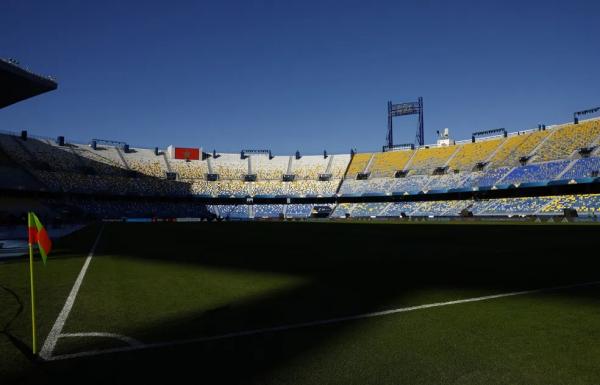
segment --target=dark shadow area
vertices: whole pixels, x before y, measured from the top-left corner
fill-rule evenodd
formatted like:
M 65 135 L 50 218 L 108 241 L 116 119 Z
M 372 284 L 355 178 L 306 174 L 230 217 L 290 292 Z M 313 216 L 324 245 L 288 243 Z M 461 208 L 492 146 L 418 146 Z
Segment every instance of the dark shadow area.
M 598 226 L 464 225 L 378 225 L 347 223 L 263 223 L 135 224 L 107 224 L 97 256 L 114 255 L 130 258 L 163 260 L 175 263 L 297 275 L 306 278 L 302 285 L 210 310 L 168 318 L 144 330 L 135 329 L 119 331 L 149 342 L 198 337 L 338 317 L 419 304 L 411 302 L 411 294 L 430 289 L 463 290 L 490 294 L 599 280 L 599 264 L 594 252 Z M 64 382 L 66 373 L 75 383 L 85 376 L 86 382 L 105 383 L 171 381 L 189 376 L 207 383 L 260 383 L 279 367 L 326 344 L 357 325 L 360 320 L 277 333 L 266 333 L 236 338 L 57 362 L 45 363 L 36 371 L 17 376 L 40 383 Z M 559 294 L 574 298 L 598 295 L 597 289 L 572 289 Z M 142 247 L 131 239 L 146 239 L 152 247 Z
M 2 330 L 3 332 L 7 332 L 9 329 L 11 325 L 19 316 L 23 311 L 24 306 L 22 302 L 17 293 L 16 293 L 11 289 L 10 288 L 3 285 L 0 285 L 0 289 L 1 289 L 8 293 L 14 299 L 17 304 L 17 309 L 13 317 L 12 317 L 3 325 Z
M 594 225 L 534 225 L 426 224 L 422 225 L 396 224 L 304 222 L 279 223 L 275 222 L 223 222 L 219 223 L 198 223 L 110 224 L 106 229 L 106 235 L 112 241 L 102 245 L 102 253 L 135 258 L 154 259 L 219 267 L 276 272 L 327 279 L 351 273 L 366 275 L 390 274 L 404 281 L 463 285 L 471 282 L 488 286 L 504 282 L 540 283 L 547 282 L 548 277 L 576 277 L 590 272 L 587 268 L 590 263 L 596 263 L 594 248 L 599 227 Z M 147 238 L 152 246 L 142 248 L 131 240 L 138 234 Z M 174 248 L 185 252 L 173 252 Z
M 23 313 L 24 307 L 22 301 L 17 294 L 11 289 L 3 285 L 0 285 L 0 289 L 1 289 L 8 293 L 14 299 L 17 304 L 17 308 L 14 315 L 4 324 L 0 333 L 8 338 L 8 339 L 18 351 L 22 353 L 25 357 L 31 361 L 35 361 L 35 356 L 32 354 L 31 349 L 27 344 L 16 337 L 10 332 L 11 324 Z M 9 304 L 4 303 L 3 306 L 8 306 Z

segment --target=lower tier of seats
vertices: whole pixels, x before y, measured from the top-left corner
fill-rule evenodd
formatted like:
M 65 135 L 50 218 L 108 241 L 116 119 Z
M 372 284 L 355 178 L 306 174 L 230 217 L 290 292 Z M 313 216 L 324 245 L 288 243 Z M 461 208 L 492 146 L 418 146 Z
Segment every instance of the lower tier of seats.
M 338 205 L 332 214 L 333 218 L 360 217 L 454 217 L 463 215 L 484 216 L 516 216 L 545 215 L 563 215 L 565 209 L 575 209 L 579 217 L 600 217 L 600 194 L 581 194 L 573 195 L 538 197 L 510 198 L 479 200 L 436 201 L 416 202 L 370 203 L 343 203 Z

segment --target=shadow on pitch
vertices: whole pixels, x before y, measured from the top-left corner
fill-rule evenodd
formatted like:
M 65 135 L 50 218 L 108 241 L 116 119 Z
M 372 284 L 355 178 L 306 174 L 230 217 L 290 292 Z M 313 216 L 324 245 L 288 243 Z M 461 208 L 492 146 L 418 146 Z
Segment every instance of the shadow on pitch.
M 305 284 L 220 308 L 172 317 L 143 330 L 134 329 L 123 331 L 144 341 L 159 341 L 190 338 L 358 314 L 411 304 L 411 294 L 428 289 L 466 290 L 494 293 L 553 286 L 598 279 L 598 262 L 588 253 L 598 228 L 546 227 L 542 229 L 524 226 L 429 226 L 416 229 L 409 226 L 367 226 L 359 224 L 245 223 L 202 224 L 193 225 L 154 224 L 125 227 L 121 224 L 108 226 L 104 235 L 112 241 L 102 245 L 102 254 L 121 255 L 125 258 L 159 259 L 174 263 L 263 271 L 283 272 L 308 278 Z M 86 374 L 94 370 L 93 382 L 111 382 L 169 380 L 190 376 L 209 383 L 260 383 L 282 366 L 311 352 L 357 325 L 354 321 L 287 332 L 267 333 L 178 346 L 115 354 L 47 364 L 51 378 L 58 379 L 70 369 Z M 148 249 L 130 242 L 135 236 L 161 240 Z M 303 235 L 300 242 L 289 234 Z M 569 295 L 586 295 L 574 290 Z M 226 239 L 231 234 L 235 234 L 235 239 Z
M 30 346 L 29 346 L 11 333 L 10 330 L 11 326 L 18 318 L 22 313 L 24 309 L 23 303 L 16 292 L 9 288 L 2 285 L 0 285 L 0 288 L 10 294 L 14 299 L 18 305 L 15 314 L 4 324 L 0 333 L 6 336 L 13 346 L 25 356 L 28 360 L 33 361 L 37 358 L 32 354 Z

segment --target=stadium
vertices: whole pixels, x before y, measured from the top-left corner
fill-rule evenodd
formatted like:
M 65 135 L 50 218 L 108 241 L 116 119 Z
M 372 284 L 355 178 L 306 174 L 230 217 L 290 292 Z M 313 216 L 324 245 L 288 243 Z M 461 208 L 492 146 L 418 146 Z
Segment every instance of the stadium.
M 380 151 L 275 154 L 271 148 L 243 148 L 236 152 L 218 152 L 209 142 L 199 146 L 178 146 L 175 141 L 148 148 L 97 133 L 84 142 L 29 129 L 0 131 L 0 315 L 0 383 L 146 383 L 190 380 L 206 383 L 281 384 L 578 383 L 584 384 L 600 382 L 599 313 L 600 279 L 596 237 L 600 228 L 600 108 L 591 101 L 560 121 L 512 131 L 504 128 L 471 130 L 471 137 L 455 138 L 447 128 L 436 132 L 436 143 L 425 143 L 425 99 L 419 96 L 410 102 L 387 102 L 387 140 Z M 61 92 L 58 81 L 25 68 L 14 60 L 0 59 L 0 109 Z M 52 238 L 52 253 L 32 249 L 30 211 L 35 213 Z M 410 115 L 417 120 L 415 143 L 396 144 L 393 123 Z
M 508 218 L 513 217 L 534 217 L 539 220 L 573 217 L 595 221 L 600 208 L 600 157 L 600 118 L 509 133 L 504 130 L 464 141 L 455 141 L 445 136 L 433 145 L 371 153 L 272 156 L 270 150 L 243 150 L 239 153 L 207 153 L 198 148 L 169 147 L 149 149 L 109 140 L 91 139 L 89 143 L 71 143 L 62 136 L 54 139 L 28 135 L 27 131 L 2 133 L 0 138 L 7 177 L 3 179 L 6 191 L 17 190 L 17 196 L 29 195 L 41 204 L 39 211 L 50 217 L 58 215 L 78 215 L 96 219 L 170 220 L 177 218 L 213 219 L 298 219 L 314 217 L 345 218 L 450 218 L 463 216 Z

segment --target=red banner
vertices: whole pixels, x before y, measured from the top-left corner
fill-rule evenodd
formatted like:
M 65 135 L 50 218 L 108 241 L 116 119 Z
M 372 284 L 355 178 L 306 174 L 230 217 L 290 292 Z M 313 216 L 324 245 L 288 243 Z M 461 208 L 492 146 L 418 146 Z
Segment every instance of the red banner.
M 195 160 L 199 160 L 200 158 L 200 149 L 198 148 L 175 148 L 174 151 L 174 158 L 177 159 Z

